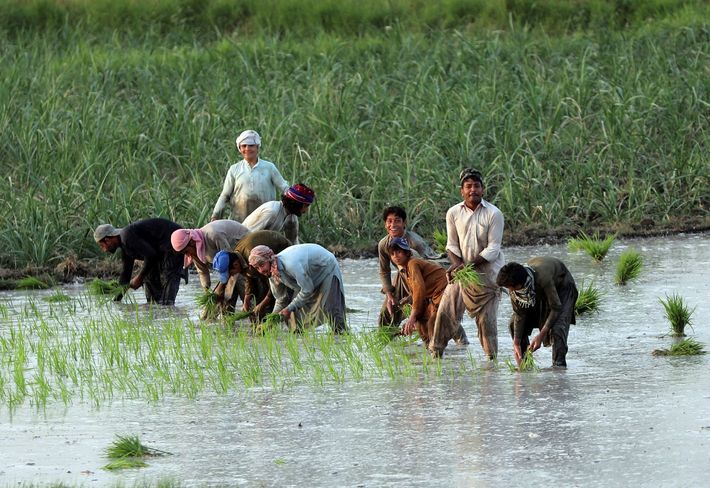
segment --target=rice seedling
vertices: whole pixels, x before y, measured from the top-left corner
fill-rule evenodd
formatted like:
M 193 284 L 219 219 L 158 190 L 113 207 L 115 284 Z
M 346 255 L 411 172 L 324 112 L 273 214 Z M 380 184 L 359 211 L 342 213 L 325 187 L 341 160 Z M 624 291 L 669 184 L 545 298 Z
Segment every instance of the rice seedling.
M 483 283 L 481 277 L 471 264 L 467 264 L 453 274 L 453 282 L 458 283 L 463 287 L 466 288 L 473 286 L 481 286 Z
M 504 363 L 509 369 L 512 372 L 518 371 L 519 372 L 539 372 L 540 370 L 539 366 L 536 363 L 533 356 L 533 352 L 531 350 L 527 350 L 524 354 L 522 359 L 519 365 L 517 365 L 509 358 L 505 359 Z
M 219 314 L 219 304 L 218 300 L 219 296 L 211 290 L 206 289 L 201 293 L 197 295 L 195 299 L 196 303 L 203 311 L 201 317 L 203 319 L 215 319 Z
M 575 306 L 575 313 L 579 315 L 595 312 L 599 309 L 600 301 L 601 303 L 602 294 L 598 288 L 594 286 L 593 281 L 585 287 L 582 283 L 582 287 L 579 291 L 578 297 Z
M 26 276 L 15 283 L 15 288 L 19 290 L 40 289 L 49 289 L 52 285 L 39 279 L 35 277 L 30 276 Z
M 602 240 L 596 232 L 592 238 L 583 232 L 581 232 L 580 237 L 576 238 L 570 239 L 568 243 L 568 248 L 572 251 L 584 250 L 588 254 L 596 261 L 600 262 L 604 259 L 616 237 L 616 234 L 610 235 L 603 239 Z
M 98 297 L 102 297 L 113 300 L 123 297 L 130 287 L 127 285 L 119 285 L 118 280 L 103 280 L 95 277 L 88 285 L 88 290 L 89 294 Z
M 53 303 L 59 303 L 71 301 L 71 297 L 65 294 L 60 291 L 58 291 L 54 294 L 43 298 L 43 299 L 48 302 Z
M 226 325 L 230 327 L 234 327 L 240 322 L 252 316 L 254 312 L 250 311 L 239 311 L 224 315 L 224 321 Z
M 685 335 L 684 331 L 686 326 L 692 326 L 692 315 L 695 309 L 695 306 L 692 310 L 686 305 L 682 297 L 677 294 L 673 294 L 670 296 L 667 295 L 665 300 L 659 298 L 660 303 L 664 306 L 665 316 L 670 323 L 672 334 L 678 336 L 683 336 Z
M 444 254 L 446 252 L 447 236 L 446 232 L 439 229 L 435 229 L 433 235 L 435 243 L 435 251 L 440 254 Z
M 273 312 L 266 315 L 259 324 L 258 323 L 255 329 L 255 334 L 262 335 L 268 331 L 271 331 L 278 328 L 284 317 L 278 312 Z
M 119 459 L 133 457 L 160 456 L 171 453 L 143 445 L 138 436 L 126 436 L 116 435 L 116 439 L 106 448 L 105 453 L 109 459 Z
M 706 353 L 703 349 L 704 345 L 691 338 L 687 338 L 680 341 L 670 347 L 670 349 L 666 349 L 654 350 L 652 354 L 659 356 L 677 356 L 700 355 Z
M 141 459 L 133 458 L 120 458 L 111 460 L 110 462 L 103 466 L 103 469 L 111 471 L 117 470 L 137 468 L 147 467 L 149 465 Z
M 617 266 L 615 276 L 615 283 L 618 285 L 624 285 L 628 282 L 637 278 L 641 272 L 643 260 L 641 254 L 633 248 L 629 248 L 621 253 Z

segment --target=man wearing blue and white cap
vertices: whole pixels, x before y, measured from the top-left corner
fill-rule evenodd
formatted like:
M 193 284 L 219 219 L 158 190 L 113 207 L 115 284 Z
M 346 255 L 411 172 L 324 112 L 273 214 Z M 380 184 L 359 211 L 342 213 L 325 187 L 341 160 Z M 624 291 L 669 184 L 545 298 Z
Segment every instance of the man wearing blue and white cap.
M 237 298 L 241 298 L 243 304 L 242 311 L 252 310 L 257 317 L 270 313 L 274 304 L 273 297 L 269 293 L 269 286 L 268 279 L 249 266 L 248 260 L 251 250 L 258 245 L 267 245 L 276 252 L 280 252 L 290 246 L 291 242 L 278 232 L 266 230 L 251 232 L 236 245 L 233 252 L 220 251 L 215 254 L 213 261 L 213 269 L 219 273 L 220 282 L 214 290 L 226 311 L 234 310 Z
M 232 208 L 232 218 L 241 222 L 264 202 L 274 200 L 275 196 L 283 193 L 289 185 L 272 162 L 258 158 L 262 140 L 255 130 L 245 130 L 236 138 L 236 146 L 243 157 L 241 161 L 231 166 L 225 179 L 222 191 L 212 213 L 211 220 L 218 220 L 229 202 Z

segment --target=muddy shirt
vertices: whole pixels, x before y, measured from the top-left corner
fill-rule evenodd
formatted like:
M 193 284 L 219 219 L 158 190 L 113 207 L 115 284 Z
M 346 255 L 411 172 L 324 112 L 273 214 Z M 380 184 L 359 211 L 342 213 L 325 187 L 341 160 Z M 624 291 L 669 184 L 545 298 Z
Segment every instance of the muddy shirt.
M 120 232 L 123 267 L 118 284 L 125 285 L 130 282 L 135 260 L 143 260 L 143 266 L 140 273 L 145 276 L 156 269 L 161 269 L 165 262 L 170 261 L 178 262 L 180 260 L 165 260 L 168 255 L 176 254 L 171 243 L 171 234 L 182 227 L 177 224 L 164 218 L 151 218 L 137 221 L 123 228 Z
M 281 201 L 268 201 L 254 210 L 242 223 L 252 231 L 263 230 L 271 230 L 283 233 L 286 238 L 294 244 L 299 244 L 298 236 L 299 228 L 299 221 L 297 216 L 293 214 L 289 214 Z
M 392 268 L 392 264 L 389 253 L 387 248 L 392 238 L 389 234 L 381 239 L 378 244 L 378 259 L 380 280 L 382 284 L 383 292 L 388 292 L 392 293 L 395 289 L 392 280 L 391 272 Z M 420 257 L 430 259 L 434 259 L 439 257 L 424 240 L 424 239 L 415 232 L 405 229 L 403 236 L 409 244 L 412 250 L 416 251 Z
M 413 258 L 409 260 L 405 269 L 400 271 L 403 275 L 412 297 L 412 316 L 416 319 L 420 319 L 424 314 L 429 301 L 437 306 L 448 283 L 445 269 L 438 264 L 421 259 Z
M 570 272 L 561 260 L 551 257 L 533 257 L 527 263 L 533 270 L 535 282 L 536 302 L 533 307 L 523 307 L 511 298 L 513 313 L 511 323 L 514 339 L 519 339 L 530 334 L 533 328 L 542 328 L 546 325 L 550 327 L 560 318 L 571 324 L 575 324 L 574 303 L 563 303 L 560 297 L 570 297 L 569 300 L 577 296 L 575 282 Z M 569 293 L 570 289 L 575 289 L 575 293 Z
M 233 218 L 241 222 L 263 203 L 273 200 L 276 196 L 280 196 L 289 186 L 274 164 L 269 161 L 258 159 L 257 163 L 252 168 L 245 159 L 231 166 L 226 175 L 222 191 L 212 212 L 212 218 L 218 218 L 228 203 L 232 205 Z

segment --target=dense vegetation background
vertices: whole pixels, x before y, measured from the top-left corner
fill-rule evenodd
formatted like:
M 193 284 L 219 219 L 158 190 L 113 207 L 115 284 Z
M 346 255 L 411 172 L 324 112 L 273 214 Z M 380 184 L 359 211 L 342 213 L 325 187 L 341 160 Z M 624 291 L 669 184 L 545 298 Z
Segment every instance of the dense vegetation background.
M 386 204 L 403 204 L 410 212 L 410 225 L 427 237 L 443 226 L 445 209 L 460 200 L 456 178 L 462 166 L 479 167 L 487 177 L 487 198 L 502 209 L 506 218 L 506 239 L 520 241 L 529 236 L 601 230 L 635 231 L 709 227 L 710 27 L 706 2 L 674 0 L 558 1 L 498 0 L 421 1 L 211 0 L 7 0 L 0 5 L 0 169 L 0 267 L 51 266 L 70 256 L 93 257 L 100 253 L 90 234 L 95 226 L 108 221 L 119 227 L 142 217 L 166 216 L 189 228 L 206 224 L 229 166 L 239 159 L 233 140 L 242 129 L 255 128 L 263 137 L 262 157 L 275 162 L 290 182 L 305 182 L 317 191 L 317 202 L 303 222 L 305 239 L 341 250 L 371 248 L 383 232 L 379 213 Z

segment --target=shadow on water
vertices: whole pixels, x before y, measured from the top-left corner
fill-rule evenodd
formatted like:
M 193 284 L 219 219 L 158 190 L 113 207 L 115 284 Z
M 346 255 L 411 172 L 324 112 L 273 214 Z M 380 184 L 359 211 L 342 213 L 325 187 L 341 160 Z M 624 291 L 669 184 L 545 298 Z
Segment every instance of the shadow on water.
M 268 384 L 252 388 L 235 387 L 222 394 L 206 391 L 193 398 L 168 393 L 156 402 L 122 396 L 96 405 L 78 398 L 66 404 L 51 401 L 42 409 L 25 402 L 10 415 L 5 404 L 0 411 L 0 484 L 65 482 L 101 486 L 173 477 L 186 486 L 527 486 L 557 483 L 566 486 L 701 486 L 707 483 L 710 463 L 710 355 L 691 357 L 653 357 L 650 352 L 673 343 L 659 299 L 676 292 L 696 308 L 690 336 L 710 346 L 710 234 L 615 242 L 604 262 L 594 263 L 587 255 L 569 252 L 564 245 L 504 249 L 508 260 L 523 261 L 537 254 L 563 258 L 579 283 L 592 281 L 604 292 L 600 311 L 580 317 L 570 331 L 567 371 L 551 370 L 549 348 L 535 353 L 540 373 L 513 373 L 501 362 L 512 355 L 506 324 L 511 308 L 504 295 L 498 317 L 500 357 L 499 367 L 484 362 L 471 318 L 463 322 L 472 343 L 466 347 L 451 345 L 442 363 L 442 374 L 416 374 L 396 382 L 386 377 L 313 386 L 297 382 L 285 388 L 273 388 Z M 68 303 L 49 303 L 41 298 L 55 291 L 0 292 L 0 332 L 4 338 L 19 315 L 37 310 L 40 316 L 61 316 L 63 307 L 73 308 L 75 328 L 102 313 L 86 304 L 81 285 L 61 289 L 74 300 Z M 342 262 L 346 293 L 350 324 L 361 334 L 374 326 L 382 299 L 375 260 Z M 117 434 L 137 434 L 146 444 L 172 452 L 173 456 L 151 460 L 147 468 L 116 473 L 101 470 L 106 461 L 102 453 Z M 132 293 L 137 305 L 109 304 L 110 311 L 126 320 L 179 320 L 199 323 L 193 301 L 199 288 L 193 283 L 180 291 L 175 309 L 147 307 L 139 293 Z M 620 288 L 612 283 L 617 259 L 626 247 L 636 247 L 644 257 L 644 268 L 638 280 Z M 9 358 L 2 357 L 3 380 L 12 381 Z

